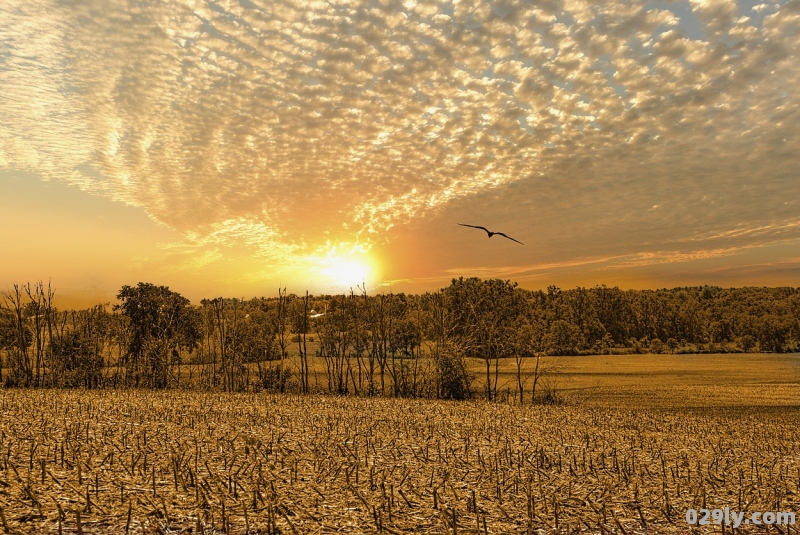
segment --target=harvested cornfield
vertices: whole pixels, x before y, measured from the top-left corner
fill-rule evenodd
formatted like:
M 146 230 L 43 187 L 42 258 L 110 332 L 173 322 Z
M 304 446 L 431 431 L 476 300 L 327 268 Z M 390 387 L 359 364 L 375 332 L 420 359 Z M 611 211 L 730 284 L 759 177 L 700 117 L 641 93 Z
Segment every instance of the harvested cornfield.
M 795 408 L 681 409 L 625 410 L 574 406 L 536 407 L 480 402 L 462 403 L 418 400 L 132 391 L 1 391 L 0 502 L 4 532 L 31 533 L 533 533 L 686 533 L 685 511 L 690 508 L 725 508 L 743 511 L 800 511 L 800 412 Z M 719 531 L 720 526 L 705 526 L 696 532 Z

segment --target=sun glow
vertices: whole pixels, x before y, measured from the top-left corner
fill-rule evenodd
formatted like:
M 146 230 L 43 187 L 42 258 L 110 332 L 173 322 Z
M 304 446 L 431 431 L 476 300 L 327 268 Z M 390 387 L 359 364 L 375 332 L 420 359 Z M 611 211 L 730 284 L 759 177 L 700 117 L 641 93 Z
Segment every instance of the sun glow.
M 325 277 L 327 283 L 331 285 L 335 291 L 364 285 L 371 286 L 375 284 L 377 275 L 376 263 L 366 252 L 356 249 L 341 253 L 334 248 L 326 255 L 320 259 L 318 271 Z
M 331 279 L 334 283 L 346 286 L 349 285 L 353 286 L 365 282 L 369 274 L 369 268 L 361 262 L 336 259 L 326 267 L 322 269 L 322 273 Z

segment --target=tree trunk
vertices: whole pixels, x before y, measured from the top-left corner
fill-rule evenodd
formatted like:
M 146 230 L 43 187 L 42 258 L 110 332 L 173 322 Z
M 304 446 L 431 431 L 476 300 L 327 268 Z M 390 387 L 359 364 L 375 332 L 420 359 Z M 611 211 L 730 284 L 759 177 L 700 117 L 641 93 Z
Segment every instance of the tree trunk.
M 489 357 L 485 358 L 486 370 L 486 384 L 487 400 L 492 401 L 491 375 L 490 362 Z
M 497 399 L 497 391 L 499 379 L 499 356 L 495 356 L 495 375 L 493 388 L 494 390 L 494 397 L 496 401 Z
M 531 403 L 534 404 L 536 399 L 535 396 L 536 392 L 536 388 L 540 375 L 539 371 L 540 359 L 540 355 L 541 354 L 537 353 L 536 358 L 535 371 L 534 369 L 533 379 L 532 392 Z

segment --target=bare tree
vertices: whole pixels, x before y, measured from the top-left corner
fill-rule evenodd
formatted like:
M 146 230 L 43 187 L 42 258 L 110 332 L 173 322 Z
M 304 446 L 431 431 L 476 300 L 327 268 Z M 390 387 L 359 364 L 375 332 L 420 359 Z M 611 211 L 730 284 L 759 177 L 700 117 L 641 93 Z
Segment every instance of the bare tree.
M 517 378 L 520 395 L 520 402 L 524 402 L 524 386 L 530 379 L 531 383 L 531 403 L 537 403 L 537 388 L 541 383 L 558 375 L 563 370 L 557 360 L 546 356 L 549 340 L 543 321 L 534 321 L 523 324 L 520 328 L 518 336 L 518 351 L 515 357 L 517 366 Z M 532 362 L 526 371 L 523 366 L 523 361 Z
M 217 372 L 217 333 L 216 329 L 217 319 L 217 314 L 215 300 L 202 299 L 199 314 L 200 318 L 199 321 L 201 333 L 200 343 L 201 345 L 201 353 L 199 357 L 201 360 L 201 382 L 205 379 L 207 388 L 212 389 L 216 386 L 218 377 Z
M 325 360 L 328 389 L 331 393 L 345 394 L 349 393 L 349 383 L 352 373 L 350 365 L 350 356 L 349 347 L 351 343 L 351 334 L 350 330 L 351 316 L 350 307 L 346 295 L 331 299 L 326 314 L 314 322 L 315 333 L 319 341 L 319 355 Z
M 357 297 L 351 287 L 348 301 L 348 307 L 351 311 L 349 355 L 355 357 L 357 372 L 352 378 L 354 393 L 358 394 L 364 392 L 368 395 L 373 395 L 375 390 L 371 375 L 366 374 L 368 369 L 365 359 L 369 360 L 370 350 L 368 316 L 369 302 L 365 287 L 358 286 L 361 294 Z M 366 389 L 364 384 L 366 378 Z
M 534 394 L 540 375 L 541 354 L 545 351 L 545 343 L 546 325 L 544 319 L 537 315 L 537 310 L 533 307 L 527 307 L 527 316 L 518 328 L 515 336 L 516 344 L 514 356 L 516 369 L 517 390 L 521 404 L 524 399 L 525 385 L 532 375 L 534 381 L 533 388 Z M 535 357 L 534 371 L 530 373 L 524 370 L 524 363 L 529 361 Z
M 0 384 L 2 384 L 2 373 L 3 363 L 2 354 L 7 352 L 14 348 L 17 342 L 17 334 L 15 324 L 15 318 L 13 312 L 3 304 L 0 304 Z
M 33 342 L 34 358 L 32 374 L 31 378 L 35 386 L 44 386 L 45 376 L 47 372 L 46 350 L 49 346 L 48 342 L 52 335 L 51 313 L 53 309 L 52 300 L 54 293 L 49 282 L 46 291 L 42 281 L 38 281 L 33 286 L 29 283 L 23 287 L 28 298 L 28 313 L 31 324 L 30 328 L 33 334 Z
M 211 305 L 214 312 L 214 331 L 216 345 L 219 349 L 220 357 L 220 370 L 223 381 L 223 389 L 228 391 L 228 377 L 227 373 L 228 365 L 228 346 L 225 342 L 228 336 L 227 332 L 228 326 L 225 317 L 225 303 L 222 297 L 211 300 Z M 217 375 L 215 370 L 214 375 Z
M 119 384 L 130 384 L 130 378 L 128 374 L 129 368 L 125 363 L 127 355 L 127 349 L 130 343 L 131 331 L 130 320 L 116 308 L 112 308 L 111 314 L 109 318 L 109 355 L 113 356 L 113 347 L 116 347 L 116 359 L 114 363 L 114 371 L 112 377 L 112 383 L 115 387 Z M 65 317 L 63 322 L 56 323 L 56 334 L 58 337 L 60 332 L 63 337 Z M 125 372 L 125 377 L 121 376 L 123 371 Z
M 389 341 L 392 321 L 391 310 L 393 299 L 393 295 L 380 294 L 375 296 L 367 303 L 366 291 L 364 291 L 364 298 L 368 313 L 371 343 L 369 362 L 369 379 L 373 381 L 376 365 L 379 374 L 380 392 L 382 396 L 386 396 L 386 386 L 385 379 L 389 350 Z
M 307 336 L 310 330 L 310 298 L 307 290 L 305 296 L 293 302 L 294 306 L 291 314 L 292 324 L 292 331 L 297 337 L 300 371 L 299 376 L 301 393 L 309 393 L 310 389 L 309 378 L 309 367 L 307 343 Z
M 288 307 L 289 301 L 285 287 L 282 289 L 278 287 L 277 320 L 277 339 L 280 352 L 280 361 L 278 373 L 278 381 L 281 386 L 280 388 L 282 392 L 285 381 L 285 360 L 287 356 L 287 349 L 288 343 L 286 335 L 289 319 L 289 312 Z
M 23 290 L 18 284 L 14 284 L 11 290 L 3 293 L 3 298 L 6 305 L 12 312 L 14 317 L 14 330 L 17 338 L 12 348 L 9 374 L 7 381 L 11 384 L 19 386 L 30 386 L 32 379 L 32 369 L 28 349 L 32 337 L 27 325 L 25 307 L 23 300 Z

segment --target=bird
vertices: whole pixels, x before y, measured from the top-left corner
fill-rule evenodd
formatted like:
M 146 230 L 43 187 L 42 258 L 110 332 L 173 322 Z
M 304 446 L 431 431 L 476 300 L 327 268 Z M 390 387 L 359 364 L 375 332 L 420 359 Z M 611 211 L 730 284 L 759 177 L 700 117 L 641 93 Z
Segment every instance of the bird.
M 501 232 L 494 232 L 489 230 L 482 226 L 478 226 L 465 224 L 457 223 L 458 225 L 468 227 L 474 228 L 481 229 L 487 232 L 489 239 L 494 235 L 499 235 L 504 237 L 517 243 L 524 245 L 523 243 Z

